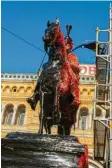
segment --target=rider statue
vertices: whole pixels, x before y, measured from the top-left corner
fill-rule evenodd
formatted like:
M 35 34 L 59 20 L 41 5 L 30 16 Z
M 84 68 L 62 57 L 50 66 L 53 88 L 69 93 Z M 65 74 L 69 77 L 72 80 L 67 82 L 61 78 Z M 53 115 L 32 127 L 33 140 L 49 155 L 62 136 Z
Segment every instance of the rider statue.
M 67 31 L 67 36 L 65 38 L 65 47 L 67 51 L 68 55 L 67 53 L 69 63 L 73 62 L 72 63 L 75 68 L 74 67 L 75 71 L 76 72 L 74 72 L 79 79 L 79 63 L 76 55 L 74 55 L 74 60 L 71 61 L 71 59 L 73 59 L 73 54 L 71 52 L 71 51 L 73 48 L 73 42 L 69 35 L 70 33 L 70 29 L 71 31 L 72 27 L 71 25 L 67 25 L 66 27 Z M 40 82 L 40 78 L 38 78 L 36 86 L 34 90 L 34 94 L 29 98 L 28 97 L 27 101 L 30 105 L 32 110 L 35 110 L 36 106 L 40 96 L 39 94 Z M 50 48 L 48 53 L 47 51 L 49 57 L 48 62 L 43 65 L 43 68 L 47 68 L 46 67 L 50 62 L 52 58 L 51 59 L 50 55 L 53 55 L 49 53 L 53 51 L 50 51 Z M 58 18 L 57 21 L 58 22 L 59 22 Z M 72 56 L 71 58 L 71 54 Z

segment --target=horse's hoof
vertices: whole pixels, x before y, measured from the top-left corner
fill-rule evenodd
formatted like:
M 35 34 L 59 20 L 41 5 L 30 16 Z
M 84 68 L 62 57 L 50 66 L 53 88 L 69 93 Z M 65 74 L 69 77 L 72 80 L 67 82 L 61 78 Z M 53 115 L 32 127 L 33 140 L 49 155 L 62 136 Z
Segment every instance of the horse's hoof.
M 40 131 L 36 134 L 41 135 L 44 133 Z

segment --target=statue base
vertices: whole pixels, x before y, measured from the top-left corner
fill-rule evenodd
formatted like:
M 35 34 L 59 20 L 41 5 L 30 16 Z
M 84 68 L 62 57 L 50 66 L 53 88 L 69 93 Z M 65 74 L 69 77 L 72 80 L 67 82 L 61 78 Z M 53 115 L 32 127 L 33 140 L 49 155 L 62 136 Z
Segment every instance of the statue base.
M 81 144 L 78 142 L 78 138 L 74 136 L 69 136 L 49 135 L 42 134 L 44 135 L 42 135 L 30 133 L 21 133 L 17 132 L 15 133 L 10 133 L 4 138 L 2 138 L 1 145 L 2 145 L 1 149 L 2 151 L 1 160 L 2 164 L 2 168 L 25 168 L 23 167 L 32 168 L 48 168 L 52 167 L 61 168 L 78 168 L 81 163 L 82 158 L 84 163 L 85 160 L 87 163 L 87 156 L 85 155 L 86 147 L 86 146 Z

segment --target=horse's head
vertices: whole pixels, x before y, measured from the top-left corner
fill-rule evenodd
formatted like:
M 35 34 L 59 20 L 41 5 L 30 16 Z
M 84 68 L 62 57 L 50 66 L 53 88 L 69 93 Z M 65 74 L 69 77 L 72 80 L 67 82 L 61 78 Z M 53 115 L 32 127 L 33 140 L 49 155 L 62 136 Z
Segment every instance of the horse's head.
M 43 37 L 42 36 L 45 45 L 48 47 L 54 44 L 56 39 L 60 32 L 59 21 L 57 18 L 56 21 L 51 23 L 50 22 L 49 20 L 47 23 L 47 30 L 46 28 L 45 33 Z

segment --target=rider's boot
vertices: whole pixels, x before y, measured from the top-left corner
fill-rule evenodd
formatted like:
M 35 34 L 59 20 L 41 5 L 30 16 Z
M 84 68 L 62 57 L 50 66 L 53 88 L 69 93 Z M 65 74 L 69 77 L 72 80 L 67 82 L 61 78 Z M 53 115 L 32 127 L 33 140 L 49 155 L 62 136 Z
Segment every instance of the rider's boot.
M 32 110 L 36 111 L 35 110 L 36 106 L 39 99 L 40 99 L 39 93 L 40 83 L 40 82 L 39 79 L 35 88 L 34 93 L 31 97 L 27 99 L 27 101 L 30 105 Z
M 40 93 L 35 92 L 37 93 L 34 93 L 31 97 L 27 99 L 27 102 L 30 104 L 31 108 L 31 109 L 35 111 L 36 105 L 39 99 L 38 100 L 39 95 L 38 94 Z

